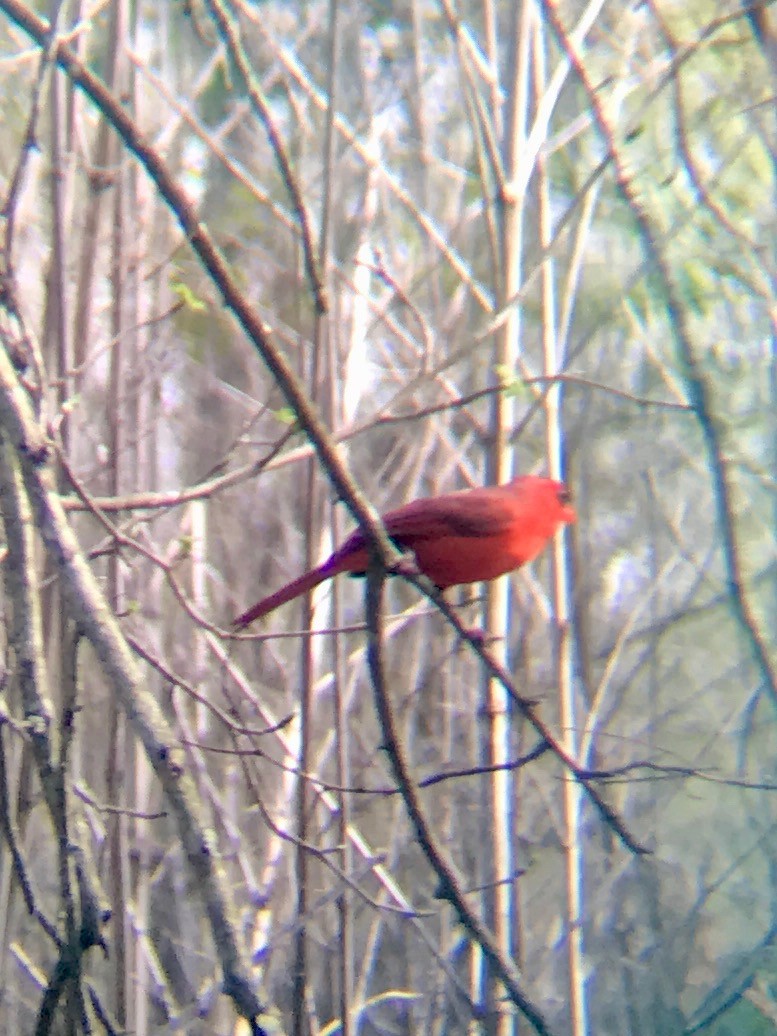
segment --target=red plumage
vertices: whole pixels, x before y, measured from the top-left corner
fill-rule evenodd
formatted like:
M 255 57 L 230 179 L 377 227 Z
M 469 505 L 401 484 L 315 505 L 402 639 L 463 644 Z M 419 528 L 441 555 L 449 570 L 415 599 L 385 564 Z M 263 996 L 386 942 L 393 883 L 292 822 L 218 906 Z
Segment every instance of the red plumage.
M 569 502 L 569 495 L 563 483 L 537 476 L 521 476 L 501 486 L 482 487 L 416 500 L 384 515 L 382 521 L 390 538 L 400 549 L 414 552 L 417 567 L 441 590 L 456 585 L 491 580 L 518 568 L 538 555 L 562 524 L 574 522 L 575 513 Z M 309 591 L 322 582 L 340 573 L 363 574 L 369 563 L 370 551 L 362 531 L 357 528 L 326 561 L 255 604 L 235 620 L 235 627 L 243 628 L 283 604 Z

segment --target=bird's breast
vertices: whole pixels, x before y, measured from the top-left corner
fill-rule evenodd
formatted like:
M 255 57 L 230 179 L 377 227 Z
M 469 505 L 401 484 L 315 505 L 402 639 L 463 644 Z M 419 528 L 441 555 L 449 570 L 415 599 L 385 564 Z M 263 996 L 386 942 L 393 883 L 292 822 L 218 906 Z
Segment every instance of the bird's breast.
M 491 580 L 512 571 L 536 555 L 542 548 L 544 540 L 535 544 L 531 542 L 523 542 L 519 545 L 506 541 L 496 541 L 491 537 L 484 538 L 448 536 L 421 542 L 413 547 L 419 569 L 441 589 L 457 585 Z

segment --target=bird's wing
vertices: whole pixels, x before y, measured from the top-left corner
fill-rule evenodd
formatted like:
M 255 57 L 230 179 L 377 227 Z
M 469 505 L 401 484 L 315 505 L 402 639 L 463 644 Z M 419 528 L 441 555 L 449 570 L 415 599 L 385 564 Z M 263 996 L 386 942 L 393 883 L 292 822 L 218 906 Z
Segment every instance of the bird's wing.
M 503 535 L 514 526 L 520 515 L 520 503 L 514 494 L 506 494 L 499 491 L 500 487 L 487 487 L 414 501 L 385 515 L 383 521 L 389 535 L 398 545 L 412 547 L 413 543 L 449 536 L 464 537 L 489 537 Z
M 486 487 L 434 497 L 418 499 L 384 514 L 382 520 L 390 539 L 400 548 L 412 549 L 416 544 L 452 536 L 461 537 L 483 537 L 504 535 L 515 522 L 517 513 L 520 509 L 515 500 L 497 491 L 501 487 Z M 362 571 L 367 565 L 367 541 L 361 529 L 357 527 L 347 538 L 331 559 L 344 571 Z
M 382 521 L 389 536 L 398 547 L 413 550 L 415 546 L 429 541 L 450 538 L 492 539 L 519 545 L 529 538 L 533 541 L 549 538 L 560 520 L 556 513 L 560 502 L 556 498 L 551 506 L 548 499 L 538 498 L 536 487 L 540 481 L 544 484 L 549 480 L 533 480 L 522 477 L 504 485 L 483 487 L 415 500 L 383 515 Z M 362 571 L 366 558 L 366 539 L 358 527 L 350 535 L 332 558 L 341 571 Z

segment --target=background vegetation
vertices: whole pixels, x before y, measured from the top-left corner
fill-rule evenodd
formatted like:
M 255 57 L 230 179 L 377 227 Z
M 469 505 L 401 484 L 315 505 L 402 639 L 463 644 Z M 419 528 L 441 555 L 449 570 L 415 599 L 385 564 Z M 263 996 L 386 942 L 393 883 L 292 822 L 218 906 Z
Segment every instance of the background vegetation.
M 519 3 L 199 0 L 161 3 L 0 0 L 0 507 L 3 524 L 3 662 L 0 704 L 0 1025 L 5 1032 L 499 1033 L 757 1036 L 777 1032 L 777 775 L 777 548 L 777 206 L 777 15 L 769 4 L 523 0 Z M 232 617 L 327 553 L 357 521 L 414 497 L 507 478 L 514 471 L 562 475 L 574 492 L 579 521 L 530 569 L 492 588 L 457 591 L 446 614 L 406 579 L 370 587 L 344 579 L 234 638 Z M 495 639 L 473 644 L 469 627 L 486 627 Z

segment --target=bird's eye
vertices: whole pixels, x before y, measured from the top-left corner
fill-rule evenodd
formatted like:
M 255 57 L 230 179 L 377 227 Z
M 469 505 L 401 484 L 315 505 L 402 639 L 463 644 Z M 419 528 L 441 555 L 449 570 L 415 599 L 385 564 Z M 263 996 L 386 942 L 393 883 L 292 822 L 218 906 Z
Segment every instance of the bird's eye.
M 565 486 L 559 490 L 558 495 L 558 499 L 561 504 L 565 505 L 569 505 L 572 501 L 572 497 L 570 492 Z

